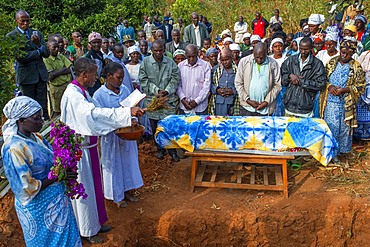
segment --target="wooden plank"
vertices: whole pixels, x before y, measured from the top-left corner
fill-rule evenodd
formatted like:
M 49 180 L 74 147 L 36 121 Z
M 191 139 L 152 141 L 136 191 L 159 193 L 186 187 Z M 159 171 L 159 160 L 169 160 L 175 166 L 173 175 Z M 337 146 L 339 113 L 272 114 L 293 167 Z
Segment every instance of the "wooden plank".
M 240 184 L 234 183 L 216 182 L 197 182 L 194 184 L 198 187 L 217 188 L 230 188 L 243 189 L 262 190 L 266 190 L 281 191 L 283 190 L 283 186 L 271 185 L 261 185 L 253 184 L 255 185 L 249 184 Z
M 280 166 L 276 166 L 274 170 L 276 171 L 274 171 L 275 173 L 275 177 L 276 185 L 283 185 L 282 178 L 282 170 Z
M 282 163 L 285 159 L 276 158 L 272 159 L 265 159 L 257 156 L 248 158 L 244 157 L 224 157 L 226 158 L 220 157 L 204 157 L 192 156 L 197 158 L 197 160 L 210 162 L 227 163 L 240 163 L 259 164 L 266 164 L 277 165 L 282 164 Z
M 268 185 L 269 184 L 268 181 L 268 175 L 267 166 L 262 166 L 264 167 L 261 167 L 262 172 L 263 170 L 263 175 L 264 185 Z
M 214 157 L 214 158 L 218 157 L 225 158 L 237 158 L 239 157 L 248 159 L 250 158 L 269 159 L 294 159 L 294 156 L 288 155 L 283 156 L 277 155 L 254 155 L 242 153 L 234 153 L 216 152 L 202 151 L 196 150 L 198 151 L 190 152 L 186 152 L 185 155 L 193 157 L 205 157 L 209 158 Z
M 285 197 L 287 198 L 288 196 L 288 179 L 287 166 L 287 162 L 285 159 L 282 164 L 282 171 L 283 187 L 283 192 Z
M 203 180 L 204 175 L 207 165 L 203 164 L 200 164 L 198 170 L 195 181 L 198 182 L 204 181 Z
M 255 176 L 256 166 L 254 165 L 252 165 L 251 168 L 250 180 L 250 184 L 253 185 L 255 184 Z
M 210 182 L 213 183 L 214 183 L 217 175 L 218 165 L 216 165 L 218 164 L 214 165 L 211 178 Z
M 240 184 L 241 184 L 242 179 L 243 165 L 238 165 L 237 178 L 237 183 Z
M 197 159 L 196 157 L 192 157 L 192 167 L 191 174 L 190 187 L 190 191 L 193 192 L 194 192 L 194 185 L 196 172 L 197 164 Z

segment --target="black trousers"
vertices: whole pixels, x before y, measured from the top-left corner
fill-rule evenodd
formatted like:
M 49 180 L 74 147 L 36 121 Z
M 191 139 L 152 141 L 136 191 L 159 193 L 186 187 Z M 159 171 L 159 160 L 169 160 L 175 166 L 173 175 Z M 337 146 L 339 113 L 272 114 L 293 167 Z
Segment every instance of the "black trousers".
M 43 112 L 43 116 L 45 119 L 49 119 L 49 116 L 47 106 L 47 82 L 41 80 L 36 84 L 34 84 L 20 85 L 20 89 L 22 93 L 22 95 L 27 96 L 35 100 L 41 105 Z
M 148 119 L 150 120 L 150 123 L 153 135 L 152 134 L 154 142 L 154 143 L 157 148 L 158 153 L 159 152 L 163 152 L 164 154 L 165 150 L 165 149 L 159 146 L 155 139 L 155 135 L 156 129 L 158 125 L 159 120 L 152 119 Z M 169 154 L 171 155 L 172 154 L 177 154 L 177 153 L 176 149 L 167 149 Z

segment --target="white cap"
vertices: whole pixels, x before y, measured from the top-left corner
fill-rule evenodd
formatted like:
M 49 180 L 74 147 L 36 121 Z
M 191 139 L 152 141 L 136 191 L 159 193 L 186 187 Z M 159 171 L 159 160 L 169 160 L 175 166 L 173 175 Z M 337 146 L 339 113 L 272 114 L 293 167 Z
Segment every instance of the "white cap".
M 320 25 L 324 23 L 325 22 L 325 18 L 324 15 L 318 14 L 311 14 L 309 18 L 308 19 L 308 24 L 311 25 L 309 24 L 316 25 Z
M 244 33 L 243 35 L 243 39 L 246 38 L 250 38 L 251 36 L 251 34 L 247 32 L 248 33 Z
M 229 42 L 234 43 L 232 38 L 228 37 L 226 37 L 223 42 L 224 43 Z
M 250 40 L 252 41 L 250 42 L 257 41 L 261 41 L 261 39 L 259 35 L 252 35 Z
M 234 44 L 230 44 L 229 47 L 231 51 L 237 51 L 235 50 L 240 51 L 240 46 L 238 44 L 232 43 Z

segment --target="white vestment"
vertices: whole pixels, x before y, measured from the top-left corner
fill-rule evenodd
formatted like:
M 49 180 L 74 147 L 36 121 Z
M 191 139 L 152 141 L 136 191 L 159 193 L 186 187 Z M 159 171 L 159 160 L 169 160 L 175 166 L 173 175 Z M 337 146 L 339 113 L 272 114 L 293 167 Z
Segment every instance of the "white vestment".
M 126 127 L 131 125 L 131 115 L 130 108 L 100 108 L 98 103 L 92 99 L 87 91 L 85 91 L 87 99 L 84 96 L 80 88 L 70 83 L 64 93 L 61 102 L 61 121 L 68 125 L 72 129 L 84 137 L 83 152 L 82 157 L 78 164 L 78 181 L 84 185 L 86 194 L 88 195 L 87 199 L 78 199 L 72 200 L 72 204 L 80 232 L 80 236 L 87 237 L 96 235 L 99 231 L 101 227 L 98 214 L 96 201 L 93 176 L 91 166 L 91 162 L 89 150 L 85 145 L 89 145 L 89 136 L 96 136 L 105 135 L 121 127 Z

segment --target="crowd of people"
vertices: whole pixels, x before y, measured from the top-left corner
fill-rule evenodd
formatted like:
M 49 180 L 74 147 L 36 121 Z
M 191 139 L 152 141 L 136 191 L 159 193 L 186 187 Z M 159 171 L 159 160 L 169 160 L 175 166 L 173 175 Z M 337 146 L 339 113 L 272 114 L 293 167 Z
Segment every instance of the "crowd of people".
M 301 30 L 296 33 L 285 33 L 283 20 L 277 8 L 268 22 L 258 11 L 249 26 L 241 15 L 235 24 L 233 32 L 227 29 L 211 40 L 212 26 L 205 17 L 193 12 L 190 17 L 191 24 L 185 26 L 181 17 L 175 23 L 168 12 L 161 22 L 158 17 L 145 16 L 140 30 L 136 31 L 127 20 L 120 19 L 116 29 L 117 33 L 111 37 L 102 37 L 98 31 L 88 34 L 88 46 L 84 47 L 81 32 L 72 32 L 72 44 L 59 34 L 48 34 L 46 41 L 39 31 L 29 28 L 30 16 L 25 10 L 18 10 L 15 16 L 17 27 L 7 35 L 14 38 L 19 36 L 25 40 L 24 53 L 16 57 L 17 84 L 23 96 L 14 97 L 3 110 L 8 120 L 3 127 L 4 143 L 2 151 L 5 170 L 16 199 L 16 208 L 24 233 L 25 240 L 28 245 L 39 244 L 40 238 L 45 243 L 57 246 L 81 245 L 80 236 L 91 243 L 102 243 L 102 238 L 97 234 L 109 231 L 104 199 L 115 201 L 118 207 L 126 207 L 128 203 L 139 200 L 131 191 L 144 185 L 139 167 L 136 141 L 121 140 L 112 132 L 116 129 L 134 124 L 138 121 L 145 126 L 145 139 L 153 139 L 157 149 L 156 158 L 163 159 L 167 152 L 175 163 L 185 156 L 178 150 L 161 148 L 153 137 L 159 121 L 172 114 L 235 116 L 284 116 L 302 118 L 317 117 L 325 120 L 339 145 L 332 162 L 338 163 L 340 156 L 351 152 L 353 137 L 363 140 L 370 140 L 370 31 L 362 6 L 356 3 L 349 7 L 345 13 L 324 29 L 325 17 L 320 14 L 313 14 L 299 22 Z M 41 128 L 43 119 L 59 116 L 61 120 L 84 137 L 82 158 L 78 165 L 78 181 L 86 185 L 88 198 L 70 201 L 64 194 L 62 184 L 47 179 L 47 174 L 53 162 L 51 148 L 45 139 L 37 133 Z M 140 107 L 122 108 L 119 103 L 136 89 L 146 94 L 146 98 L 139 103 Z M 165 98 L 166 108 L 148 111 L 144 110 L 156 98 Z M 48 221 L 43 221 L 43 216 L 48 214 L 48 207 L 38 206 L 55 204 L 59 211 Z M 98 137 L 100 136 L 101 158 L 98 154 Z M 77 173 L 69 172 L 67 177 L 76 177 Z M 55 196 L 45 199 L 52 192 Z

